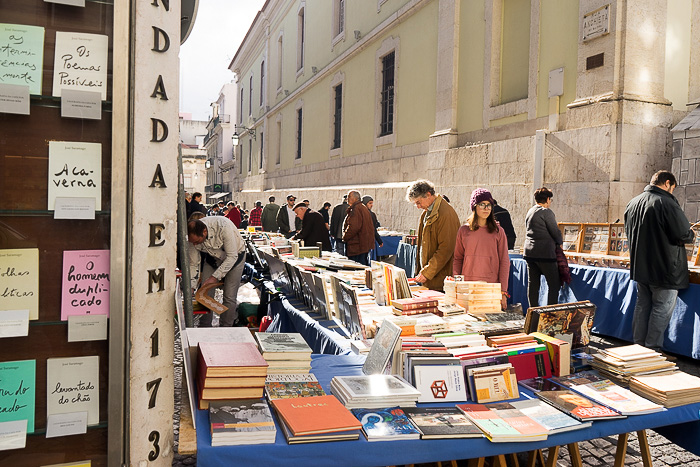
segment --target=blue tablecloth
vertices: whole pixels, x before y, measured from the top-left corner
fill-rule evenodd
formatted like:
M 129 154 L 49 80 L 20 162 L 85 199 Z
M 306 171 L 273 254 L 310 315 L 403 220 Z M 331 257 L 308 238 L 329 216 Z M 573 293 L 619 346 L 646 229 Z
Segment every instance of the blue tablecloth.
M 395 266 L 403 268 L 405 270 L 408 277 L 411 278 L 415 276 L 415 265 L 416 251 L 417 247 L 404 242 L 400 242 L 398 246 L 396 257 Z
M 367 466 L 409 464 L 481 457 L 545 448 L 650 428 L 684 423 L 686 427 L 696 425 L 700 419 L 698 403 L 666 410 L 653 414 L 634 416 L 619 420 L 597 421 L 589 428 L 550 436 L 546 441 L 527 443 L 492 443 L 485 439 L 439 440 L 419 440 L 368 442 L 362 435 L 360 440 L 339 442 L 292 445 L 287 445 L 279 427 L 275 444 L 238 446 L 212 447 L 207 412 L 199 409 L 195 415 L 198 427 L 197 434 L 197 465 L 207 467 L 235 465 L 314 466 Z M 343 356 L 313 355 L 312 360 L 312 370 L 325 390 L 330 393 L 330 380 L 333 376 L 360 374 L 364 357 L 352 355 Z M 697 431 L 691 434 L 697 438 Z
M 275 300 L 269 304 L 268 315 L 272 317 L 272 322 L 265 332 L 296 332 L 302 335 L 314 353 L 339 355 L 350 353 L 349 343 L 341 336 L 345 334 L 342 328 L 334 321 L 327 320 L 314 314 L 303 302 L 292 296 L 282 296 L 280 300 Z
M 559 303 L 589 300 L 597 306 L 592 332 L 615 337 L 629 342 L 633 342 L 632 319 L 637 293 L 636 283 L 630 279 L 629 270 L 575 265 L 570 265 L 572 283 L 562 288 L 559 295 Z M 679 291 L 677 303 L 667 330 L 663 348 L 668 352 L 700 359 L 700 285 L 691 284 L 689 288 Z M 522 303 L 524 311 L 528 308 L 527 287 L 527 263 L 521 258 L 511 257 L 511 272 L 509 283 L 512 303 Z M 540 303 L 546 303 L 547 286 L 543 277 L 540 292 Z
M 370 254 L 372 260 L 377 260 L 378 257 L 383 256 L 396 255 L 398 247 L 402 237 L 400 236 L 381 236 L 383 246 L 379 247 L 375 241 L 375 249 L 371 250 Z

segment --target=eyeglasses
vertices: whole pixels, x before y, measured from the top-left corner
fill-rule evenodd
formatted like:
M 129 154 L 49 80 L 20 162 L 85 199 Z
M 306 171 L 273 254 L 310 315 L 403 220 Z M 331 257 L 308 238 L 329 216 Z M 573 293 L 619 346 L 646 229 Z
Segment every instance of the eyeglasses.
M 481 202 L 483 203 L 478 203 L 477 206 L 482 209 L 487 210 L 493 209 L 492 208 L 493 206 L 489 203 L 485 203 Z

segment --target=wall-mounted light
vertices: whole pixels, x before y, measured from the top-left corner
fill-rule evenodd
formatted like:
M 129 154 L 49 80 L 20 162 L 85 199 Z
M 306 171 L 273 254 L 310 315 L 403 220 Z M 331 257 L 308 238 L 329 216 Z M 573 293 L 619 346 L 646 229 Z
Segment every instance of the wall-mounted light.
M 361 35 L 361 31 L 359 30 L 354 30 L 354 36 L 356 41 L 358 41 L 360 40 L 362 36 Z
M 256 133 L 254 129 L 252 128 L 248 128 L 244 126 L 234 125 L 234 132 L 232 136 L 232 142 L 233 146 L 238 146 L 239 144 L 240 137 L 237 130 L 241 130 L 247 132 L 255 141 L 256 137 Z
M 312 66 L 312 73 L 314 74 L 318 73 L 318 68 L 316 66 Z

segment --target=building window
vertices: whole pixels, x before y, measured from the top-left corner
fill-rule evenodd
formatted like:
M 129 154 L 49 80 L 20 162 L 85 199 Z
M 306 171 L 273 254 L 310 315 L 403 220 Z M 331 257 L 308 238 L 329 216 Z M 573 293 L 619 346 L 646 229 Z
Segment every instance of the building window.
M 523 21 L 523 18 L 530 18 L 531 0 L 503 0 L 501 39 L 500 76 L 499 104 L 502 104 L 528 98 L 530 46 L 530 21 Z
M 249 116 L 252 116 L 252 111 L 253 91 L 253 78 L 252 73 L 249 79 Z
M 239 119 L 239 123 L 242 123 L 243 119 L 244 99 L 244 91 L 243 87 L 241 87 L 240 92 L 240 106 Z
M 260 139 L 260 152 L 259 169 L 261 170 L 263 169 L 263 165 L 264 145 L 264 133 L 260 131 L 259 135 Z
M 252 139 L 249 139 L 248 142 L 248 150 L 249 148 L 248 155 L 248 173 L 250 174 L 252 170 Z
M 191 190 L 189 189 L 193 188 L 192 181 L 192 174 L 185 173 L 184 175 L 183 173 L 183 178 L 184 188 L 187 190 Z
M 333 25 L 332 30 L 333 34 L 333 38 L 339 40 L 344 37 L 345 25 L 345 0 L 333 0 Z
M 334 101 L 333 124 L 333 138 L 332 149 L 340 148 L 341 144 L 342 104 L 342 84 L 338 84 L 334 89 Z
M 297 71 L 301 71 L 304 66 L 304 59 L 305 37 L 305 8 L 302 7 L 298 13 L 298 25 L 297 32 L 298 30 L 297 51 Z
M 277 83 L 277 87 L 278 93 L 282 88 L 283 64 L 283 36 L 280 34 L 277 45 L 277 56 L 278 70 Z
M 263 106 L 264 101 L 264 97 L 265 73 L 265 61 L 261 61 L 260 72 L 260 91 L 259 106 Z
M 295 159 L 301 159 L 302 155 L 302 133 L 303 113 L 303 109 L 298 107 L 297 112 L 297 119 L 296 148 L 296 152 Z
M 282 118 L 281 114 L 278 114 L 277 119 L 277 146 L 276 161 L 276 165 L 281 165 L 282 140 Z
M 382 63 L 381 89 L 380 100 L 381 113 L 380 132 L 379 136 L 385 136 L 393 133 L 394 109 L 394 90 L 395 52 L 392 51 L 381 59 Z

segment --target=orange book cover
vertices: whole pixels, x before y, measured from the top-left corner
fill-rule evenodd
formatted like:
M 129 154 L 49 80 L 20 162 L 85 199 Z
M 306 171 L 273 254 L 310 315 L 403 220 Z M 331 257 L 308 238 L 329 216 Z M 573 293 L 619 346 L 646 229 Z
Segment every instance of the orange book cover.
M 333 395 L 271 400 L 271 403 L 284 422 L 295 436 L 299 435 L 329 433 L 361 429 L 361 424 L 353 414 Z

